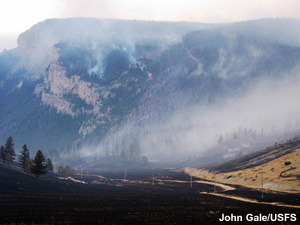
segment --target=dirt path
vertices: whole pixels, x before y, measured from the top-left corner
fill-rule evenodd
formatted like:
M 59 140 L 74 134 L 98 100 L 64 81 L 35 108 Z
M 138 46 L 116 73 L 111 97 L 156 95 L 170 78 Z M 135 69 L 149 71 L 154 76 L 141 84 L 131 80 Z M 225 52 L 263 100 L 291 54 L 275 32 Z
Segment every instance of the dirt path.
M 217 186 L 221 188 L 225 191 L 228 191 L 235 190 L 235 188 L 231 186 L 219 183 L 212 182 L 206 181 L 193 181 L 196 183 L 201 183 L 206 184 L 213 185 Z
M 210 185 L 217 186 L 221 188 L 225 191 L 235 190 L 235 188 L 228 185 L 223 185 L 225 184 L 211 182 L 207 181 L 202 181 L 196 180 L 192 182 L 195 183 L 208 184 Z M 190 181 L 174 180 L 168 180 L 156 179 L 156 181 L 162 182 L 166 182 L 183 183 L 190 183 Z
M 300 205 L 293 205 L 276 202 L 264 202 L 253 199 L 238 196 L 234 196 L 221 193 L 211 192 L 201 192 L 199 191 L 200 194 L 210 195 L 227 198 L 236 200 L 249 203 L 260 204 L 276 206 L 283 207 L 300 209 Z M 215 182 L 196 180 L 194 180 L 193 183 L 206 184 L 219 187 L 223 189 L 222 192 L 230 191 L 235 190 L 235 187 L 233 187 L 229 185 L 224 184 Z M 155 179 L 156 182 L 160 182 L 164 183 L 168 182 L 179 183 L 190 183 L 190 181 L 176 180 L 159 179 Z M 123 179 L 115 179 L 107 178 L 102 176 L 96 175 L 96 177 L 103 179 L 118 181 L 126 181 Z M 149 184 L 151 182 L 136 181 L 132 181 L 126 180 L 127 182 L 132 183 L 145 183 Z
M 88 184 L 86 182 L 72 178 L 73 177 L 67 176 L 69 177 L 58 177 L 58 179 L 63 180 L 71 181 L 75 183 L 77 183 Z
M 211 195 L 221 197 L 232 199 L 236 200 L 250 203 L 261 204 L 277 206 L 281 207 L 296 208 L 300 209 L 300 206 L 298 205 L 292 205 L 276 202 L 261 202 L 254 199 L 244 198 L 246 197 L 233 196 L 220 193 L 216 193 L 202 192 L 198 192 L 201 194 Z

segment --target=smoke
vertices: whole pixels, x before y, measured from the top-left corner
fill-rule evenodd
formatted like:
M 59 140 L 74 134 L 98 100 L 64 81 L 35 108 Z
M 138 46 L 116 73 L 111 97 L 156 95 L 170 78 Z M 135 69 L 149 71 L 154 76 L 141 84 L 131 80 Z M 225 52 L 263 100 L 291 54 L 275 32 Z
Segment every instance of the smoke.
M 212 59 L 209 63 L 214 62 L 210 66 L 205 68 L 211 71 L 195 70 L 189 76 L 201 77 L 215 74 L 224 82 L 228 82 L 232 79 L 240 79 L 245 81 L 237 83 L 241 86 L 230 85 L 225 88 L 237 88 L 231 94 L 218 97 L 214 102 L 201 101 L 192 105 L 185 104 L 185 100 L 193 97 L 191 92 L 173 96 L 179 96 L 175 103 L 175 111 L 163 111 L 143 116 L 137 115 L 121 127 L 107 135 L 98 146 L 86 146 L 81 153 L 89 157 L 96 153 L 99 157 L 114 154 L 127 147 L 132 140 L 136 138 L 139 142 L 141 150 L 141 155 L 147 156 L 150 161 L 165 162 L 178 162 L 206 155 L 208 151 L 216 151 L 222 157 L 233 157 L 240 153 L 245 153 L 265 147 L 275 142 L 284 141 L 292 135 L 298 135 L 300 128 L 300 106 L 298 102 L 300 79 L 299 66 L 295 65 L 294 69 L 287 72 L 279 66 L 279 70 L 270 70 L 263 67 L 256 71 L 252 67 L 257 66 L 266 57 L 272 57 L 273 45 L 274 38 L 267 38 L 260 42 L 252 42 L 238 41 L 241 36 L 235 34 L 239 32 L 248 37 L 248 28 L 252 26 L 251 22 L 235 33 L 230 29 L 220 30 L 221 43 L 213 43 L 218 47 L 216 61 Z M 169 75 L 164 73 L 164 77 L 170 76 L 169 80 L 165 78 L 163 85 L 174 85 L 174 77 L 186 74 L 188 69 L 184 67 L 172 70 Z M 201 39 L 203 45 L 210 44 L 210 38 L 208 34 L 207 39 Z M 219 85 L 208 87 L 216 89 L 207 94 L 218 92 Z M 250 37 L 259 37 L 259 30 L 255 30 Z M 157 94 L 156 100 L 163 96 L 163 92 Z M 284 40 L 288 40 L 290 35 L 286 34 Z M 271 28 L 268 37 L 275 29 Z M 258 75 L 252 76 L 254 70 Z M 128 142 L 124 146 L 124 139 Z M 172 96 L 167 94 L 166 99 Z M 298 37 L 292 37 L 295 41 Z M 196 47 L 190 46 L 190 50 Z M 234 29 L 239 26 L 233 25 Z M 117 145 L 119 150 L 115 151 Z M 207 34 L 208 30 L 203 32 Z
M 236 151 L 230 156 L 232 157 L 252 146 L 253 151 L 257 146 L 265 146 L 276 141 L 287 141 L 281 138 L 292 138 L 287 135 L 299 135 L 300 125 L 300 106 L 298 98 L 300 95 L 300 73 L 295 71 L 294 74 L 290 74 L 283 79 L 266 78 L 260 79 L 242 97 L 238 96 L 226 99 L 220 104 L 206 105 L 202 104 L 198 104 L 177 111 L 168 120 L 145 123 L 139 126 L 134 122 L 125 125 L 113 133 L 104 138 L 98 146 L 85 146 L 80 153 L 86 157 L 91 157 L 96 155 L 101 158 L 106 155 L 119 154 L 134 139 L 138 139 L 141 149 L 141 155 L 147 156 L 150 161 L 163 162 L 178 162 L 187 160 L 191 158 L 196 158 L 206 154 L 209 149 L 219 149 L 218 154 L 225 158 L 228 152 Z
M 296 133 L 300 127 L 300 106 L 298 99 L 300 93 L 299 86 L 300 85 L 299 74 L 290 79 L 282 80 L 278 80 L 268 79 L 262 80 L 242 98 L 236 97 L 225 100 L 220 104 L 211 106 L 203 105 L 197 105 L 178 112 L 169 120 L 160 125 L 152 125 L 143 129 L 150 131 L 148 135 L 141 135 L 141 146 L 150 159 L 158 160 L 167 159 L 179 160 L 194 156 L 199 156 L 204 152 L 219 145 L 221 135 L 224 143 L 227 139 L 229 141 L 233 139 L 238 130 L 245 130 L 251 132 L 251 136 L 243 140 L 239 145 L 249 146 L 258 135 L 264 135 L 263 142 L 273 140 L 272 138 L 280 136 L 282 138 L 284 133 L 294 131 Z
M 176 45 L 188 31 L 205 28 L 202 24 L 166 23 L 88 19 L 78 18 L 59 21 L 55 20 L 47 20 L 42 24 L 51 27 L 49 35 L 55 44 L 58 40 L 68 43 L 71 48 L 82 48 L 90 50 L 98 63 L 88 70 L 90 74 L 105 70 L 104 59 L 114 49 L 121 50 L 127 54 L 132 64 L 140 55 L 136 54 L 138 45 L 147 44 L 157 46 L 158 52 L 168 65 L 163 65 L 164 70 L 153 87 L 149 92 L 157 97 L 150 100 L 154 101 L 164 97 L 175 103 L 174 110 L 155 112 L 142 117 L 138 114 L 132 113 L 120 127 L 113 127 L 105 138 L 101 138 L 100 144 L 91 144 L 81 147 L 79 155 L 89 158 L 95 157 L 99 158 L 107 156 L 120 156 L 122 152 L 129 154 L 131 146 L 138 146 L 133 158 L 147 156 L 150 161 L 164 161 L 175 162 L 198 157 L 213 149 L 219 149 L 224 156 L 227 152 L 238 150 L 243 152 L 276 140 L 287 132 L 297 134 L 300 118 L 300 104 L 296 103 L 300 93 L 299 86 L 300 82 L 298 66 L 292 71 L 282 63 L 278 67 L 280 71 L 271 70 L 259 62 L 268 63 L 270 61 L 263 61 L 264 57 L 273 57 L 272 52 L 279 53 L 279 57 L 286 57 L 290 51 L 274 43 L 280 39 L 269 38 L 276 28 L 271 28 L 267 36 L 260 37 L 260 30 L 255 28 L 249 38 L 249 29 L 253 26 L 252 22 L 223 29 L 219 27 L 217 32 L 208 29 L 202 32 L 194 32 L 184 38 L 182 44 Z M 184 93 L 188 89 L 178 82 L 193 82 L 193 76 L 197 77 L 200 90 L 204 92 L 197 103 L 186 104 L 192 96 L 196 86 L 192 86 L 190 93 Z M 208 104 L 205 94 L 218 95 L 214 93 L 225 94 Z M 275 21 L 257 21 L 256 25 L 262 23 L 267 27 Z M 164 93 L 164 85 L 168 91 L 180 88 L 179 93 Z M 293 63 L 297 62 L 297 50 L 289 62 Z M 237 88 L 233 91 L 216 90 L 220 88 Z M 206 57 L 206 52 L 213 53 L 210 57 Z M 282 74 L 283 70 L 289 70 L 288 74 Z M 297 36 L 291 35 L 293 40 L 297 40 Z M 288 40 L 288 33 L 282 40 Z M 196 69 L 196 62 L 201 69 Z M 229 82 L 222 86 L 221 82 Z M 258 65 L 258 70 L 252 69 Z M 281 52 L 280 48 L 287 51 Z M 217 39 L 212 41 L 212 37 Z
M 17 45 L 16 40 L 15 40 L 17 36 L 17 34 L 13 34 L 7 35 L 0 34 L 0 53 L 4 50 L 8 50 L 16 47 Z
M 128 56 L 132 64 L 136 62 L 136 46 L 144 44 L 155 46 L 158 51 L 161 52 L 174 43 L 180 42 L 183 35 L 193 30 L 204 29 L 206 26 L 202 24 L 192 23 L 175 23 L 159 22 L 137 21 L 132 21 L 108 19 L 78 18 L 70 18 L 66 19 L 52 19 L 46 20 L 35 25 L 30 29 L 20 35 L 18 39 L 18 46 L 20 54 L 23 56 L 23 60 L 16 66 L 26 68 L 37 76 L 44 74 L 44 71 L 51 60 L 52 55 L 52 49 L 59 43 L 67 43 L 70 48 L 77 49 L 83 48 L 93 53 L 91 56 L 99 63 L 90 69 L 89 74 L 93 72 L 101 74 L 104 69 L 103 61 L 109 52 L 115 49 L 122 49 Z

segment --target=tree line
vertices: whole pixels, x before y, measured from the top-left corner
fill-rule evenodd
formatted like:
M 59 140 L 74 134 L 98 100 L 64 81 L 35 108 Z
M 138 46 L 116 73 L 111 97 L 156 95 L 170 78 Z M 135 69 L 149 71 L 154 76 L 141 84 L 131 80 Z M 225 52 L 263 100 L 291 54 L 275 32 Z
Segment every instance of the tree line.
M 46 160 L 44 156 L 42 151 L 40 150 L 37 151 L 35 156 L 32 160 L 30 157 L 30 152 L 25 143 L 22 147 L 22 151 L 21 152 L 19 156 L 18 154 L 18 160 L 24 172 L 33 174 L 37 177 L 38 177 L 45 174 L 50 171 L 51 172 L 52 172 L 54 168 L 51 160 L 49 157 L 46 162 Z M 17 156 L 16 152 L 15 151 L 14 142 L 11 136 L 6 140 L 5 146 L 1 145 L 0 150 L 0 157 L 3 163 L 12 164 L 15 160 Z

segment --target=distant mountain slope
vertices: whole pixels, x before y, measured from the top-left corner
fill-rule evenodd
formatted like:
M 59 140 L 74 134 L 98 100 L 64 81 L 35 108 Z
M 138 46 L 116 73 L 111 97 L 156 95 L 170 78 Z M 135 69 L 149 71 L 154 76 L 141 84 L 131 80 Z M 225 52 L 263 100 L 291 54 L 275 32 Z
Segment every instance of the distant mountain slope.
M 137 102 L 147 85 L 148 73 L 143 62 L 154 58 L 171 45 L 181 40 L 182 35 L 192 30 L 205 28 L 207 25 L 196 23 L 176 23 L 137 21 L 106 20 L 79 18 L 72 19 L 52 19 L 39 23 L 19 36 L 18 41 L 18 48 L 4 52 L 0 56 L 0 80 L 1 106 L 0 137 L 1 143 L 5 141 L 7 135 L 13 135 L 18 146 L 26 142 L 30 148 L 56 148 L 74 144 L 75 141 L 92 133 L 97 129 L 97 136 L 102 136 L 114 125 L 118 124 L 137 106 Z
M 95 160 L 105 157 L 120 157 L 140 160 L 142 155 L 154 161 L 185 161 L 189 158 L 197 158 L 206 151 L 216 152 L 212 159 L 231 157 L 244 151 L 249 151 L 266 144 L 285 133 L 292 133 L 299 128 L 299 113 L 300 105 L 294 103 L 298 94 L 300 55 L 298 26 L 300 22 L 296 20 L 271 19 L 229 24 L 174 23 L 162 22 L 107 20 L 80 18 L 47 20 L 39 23 L 19 36 L 18 48 L 0 53 L 0 60 L 0 117 L 0 143 L 4 143 L 8 136 L 13 135 L 17 148 L 26 142 L 31 151 L 41 148 L 61 160 L 83 159 L 88 156 Z M 132 146 L 138 146 L 134 151 Z

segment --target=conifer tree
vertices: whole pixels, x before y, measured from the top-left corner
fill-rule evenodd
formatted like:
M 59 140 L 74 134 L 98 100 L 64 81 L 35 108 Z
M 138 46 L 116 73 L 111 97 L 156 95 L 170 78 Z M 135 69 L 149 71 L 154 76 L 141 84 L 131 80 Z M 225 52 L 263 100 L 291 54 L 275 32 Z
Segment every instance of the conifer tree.
M 0 157 L 3 162 L 5 161 L 5 158 L 6 154 L 5 149 L 3 145 L 1 145 L 0 152 Z
M 5 161 L 10 162 L 12 162 L 13 161 L 11 156 L 10 153 L 7 153 L 5 156 Z
M 130 150 L 129 161 L 134 162 L 138 162 L 140 159 L 140 152 L 141 152 L 139 143 L 137 139 L 134 139 L 131 143 L 129 147 Z
M 52 172 L 54 168 L 53 165 L 52 161 L 49 157 L 47 160 L 47 163 L 48 171 Z
M 8 154 L 11 156 L 9 157 L 5 157 L 11 162 L 15 160 L 16 155 L 13 141 L 12 137 L 10 136 L 7 140 L 5 146 L 5 151 L 6 155 Z
M 32 164 L 30 169 L 33 174 L 38 177 L 47 173 L 47 167 L 46 163 L 45 158 L 41 150 L 38 150 Z
M 29 166 L 30 157 L 30 153 L 28 149 L 26 144 L 25 143 L 22 147 L 23 150 L 21 151 L 21 155 L 19 155 L 19 161 L 24 171 L 24 172 L 28 172 Z

